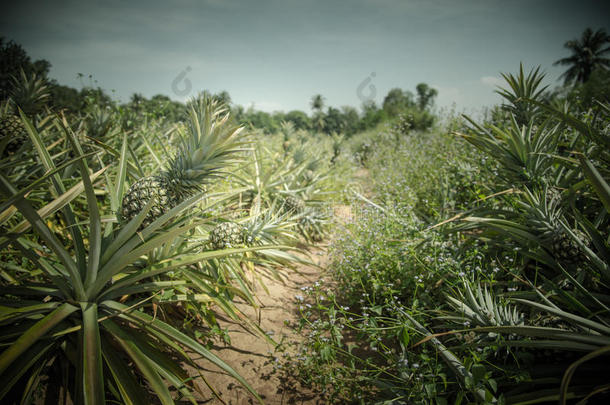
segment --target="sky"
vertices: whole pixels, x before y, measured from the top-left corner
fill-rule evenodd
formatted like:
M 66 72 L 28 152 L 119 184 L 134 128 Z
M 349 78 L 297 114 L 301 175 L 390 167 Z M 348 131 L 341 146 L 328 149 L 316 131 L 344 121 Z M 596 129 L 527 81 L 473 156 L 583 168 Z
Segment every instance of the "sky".
M 313 94 L 323 94 L 326 105 L 360 107 L 364 101 L 374 101 L 379 105 L 389 90 L 397 87 L 414 92 L 417 84 L 423 81 L 439 91 L 436 106 L 471 113 L 500 101 L 493 89 L 502 84 L 501 73 L 517 73 L 521 61 L 527 69 L 539 66 L 547 75 L 546 84 L 555 87 L 564 68 L 552 66 L 553 62 L 570 54 L 563 47 L 565 41 L 579 37 L 585 27 L 610 29 L 610 6 L 604 1 L 520 0 L 357 0 L 344 1 L 270 0 L 115 1 L 38 1 L 22 0 L 0 5 L 0 35 L 21 44 L 33 59 L 47 59 L 52 65 L 50 76 L 62 84 L 79 88 L 90 83 L 88 76 L 118 100 L 126 102 L 135 91 L 149 97 L 159 93 L 183 101 L 203 90 L 228 91 L 234 103 L 267 111 L 311 110 L 310 101 Z

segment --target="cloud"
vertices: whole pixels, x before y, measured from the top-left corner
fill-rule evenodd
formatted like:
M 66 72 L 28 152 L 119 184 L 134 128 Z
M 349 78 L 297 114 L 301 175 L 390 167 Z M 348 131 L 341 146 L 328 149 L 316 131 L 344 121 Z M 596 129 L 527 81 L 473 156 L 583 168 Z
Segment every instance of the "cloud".
M 505 82 L 501 79 L 497 77 L 491 76 L 484 76 L 480 78 L 480 82 L 487 86 L 495 88 L 495 87 L 500 86 Z

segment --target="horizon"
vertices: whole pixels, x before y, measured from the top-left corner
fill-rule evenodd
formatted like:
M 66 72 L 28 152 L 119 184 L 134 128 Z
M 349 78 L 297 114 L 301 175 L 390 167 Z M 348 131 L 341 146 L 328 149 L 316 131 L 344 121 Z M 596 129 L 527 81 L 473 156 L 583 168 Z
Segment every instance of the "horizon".
M 360 110 L 363 102 L 373 99 L 379 107 L 389 90 L 396 87 L 413 92 L 417 83 L 424 82 L 439 91 L 435 107 L 475 113 L 500 101 L 494 90 L 502 84 L 501 73 L 515 73 L 522 62 L 527 71 L 538 66 L 548 74 L 544 82 L 552 88 L 561 84 L 557 79 L 564 69 L 552 66 L 553 62 L 568 55 L 562 46 L 566 41 L 578 37 L 586 27 L 610 29 L 607 21 L 608 9 L 597 2 L 539 1 L 532 4 L 521 0 L 507 4 L 497 1 L 466 1 L 459 4 L 445 0 L 431 2 L 386 0 L 379 2 L 360 0 L 346 7 L 341 3 L 278 1 L 253 2 L 208 0 L 203 2 L 182 1 L 180 7 L 162 2 L 134 3 L 81 3 L 70 0 L 57 5 L 38 1 L 29 1 L 3 6 L 1 35 L 22 45 L 32 60 L 47 59 L 52 65 L 49 77 L 64 85 L 81 89 L 77 74 L 91 75 L 98 85 L 119 102 L 127 102 L 132 94 L 139 93 L 148 98 L 162 93 L 177 101 L 184 101 L 200 91 L 228 91 L 233 103 L 269 112 L 298 110 L 309 112 L 312 95 L 323 94 L 326 107 L 354 106 Z

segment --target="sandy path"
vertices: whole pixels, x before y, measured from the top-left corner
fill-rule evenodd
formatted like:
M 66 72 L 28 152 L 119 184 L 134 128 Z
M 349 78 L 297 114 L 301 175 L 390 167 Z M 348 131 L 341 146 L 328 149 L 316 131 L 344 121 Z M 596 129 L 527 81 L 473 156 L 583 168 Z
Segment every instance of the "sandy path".
M 302 404 L 307 405 L 322 404 L 318 397 L 303 389 L 298 389 L 298 392 L 282 392 L 282 386 L 277 374 L 272 373 L 273 364 L 274 347 L 264 339 L 246 330 L 230 320 L 219 318 L 221 328 L 228 329 L 231 342 L 230 346 L 219 343 L 211 350 L 230 365 L 251 384 L 267 404 Z M 302 294 L 301 287 L 312 285 L 320 276 L 327 259 L 325 249 L 318 247 L 310 251 L 311 261 L 320 267 L 299 265 L 297 271 L 284 269 L 285 283 L 269 278 L 264 279 L 269 295 L 259 286 L 256 292 L 261 303 L 260 315 L 247 304 L 236 304 L 251 319 L 260 319 L 260 326 L 271 335 L 276 342 L 291 342 L 301 340 L 289 326 L 298 321 L 299 317 L 295 295 Z M 199 362 L 199 364 L 209 383 L 215 389 L 226 404 L 234 405 L 256 403 L 247 390 L 240 385 L 235 380 L 206 361 Z M 200 384 L 206 399 L 201 401 L 202 404 L 222 404 L 204 384 Z

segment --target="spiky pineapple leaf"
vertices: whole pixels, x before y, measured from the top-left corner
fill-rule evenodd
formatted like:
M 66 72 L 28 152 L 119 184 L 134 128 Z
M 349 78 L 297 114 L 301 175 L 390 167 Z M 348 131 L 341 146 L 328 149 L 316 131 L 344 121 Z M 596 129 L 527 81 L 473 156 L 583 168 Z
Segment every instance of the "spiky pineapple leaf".
M 610 213 L 610 186 L 604 179 L 595 167 L 589 160 L 582 156 L 579 156 L 581 167 L 586 177 L 593 186 L 594 189 L 597 194 L 602 202 L 607 212 Z

